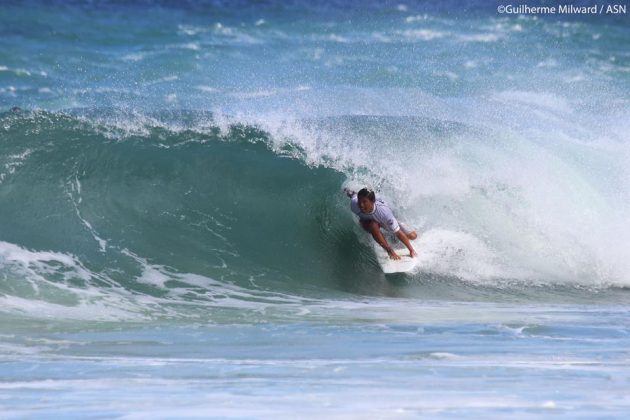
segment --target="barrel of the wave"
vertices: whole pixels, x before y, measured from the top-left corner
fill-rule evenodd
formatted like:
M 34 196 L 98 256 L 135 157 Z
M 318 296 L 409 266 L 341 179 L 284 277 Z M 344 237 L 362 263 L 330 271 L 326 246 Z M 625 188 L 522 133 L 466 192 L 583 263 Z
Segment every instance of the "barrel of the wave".
M 351 211 L 359 217 L 359 222 L 364 230 L 371 234 L 373 240 L 372 245 L 379 265 L 385 274 L 404 273 L 413 271 L 419 262 L 415 248 L 415 241 L 417 237 L 417 233 L 399 222 L 386 202 L 381 199 L 377 199 L 374 190 L 367 188 L 363 188 L 357 193 L 345 187 L 344 191 L 350 200 Z

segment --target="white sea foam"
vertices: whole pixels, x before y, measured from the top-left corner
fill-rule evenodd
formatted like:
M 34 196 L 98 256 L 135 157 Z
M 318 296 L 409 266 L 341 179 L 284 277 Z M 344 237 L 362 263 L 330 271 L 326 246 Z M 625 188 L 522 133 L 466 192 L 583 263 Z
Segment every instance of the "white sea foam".
M 146 82 L 144 83 L 147 85 L 151 85 L 158 84 L 175 81 L 179 79 L 179 75 L 168 75 L 170 76 L 166 76 Z
M 139 53 L 132 53 L 122 56 L 122 59 L 126 61 L 138 62 L 143 60 L 147 57 L 147 53 L 141 52 L 137 52 Z
M 66 320 L 97 321 L 101 322 L 122 321 L 140 321 L 152 319 L 151 317 L 142 315 L 138 309 L 129 304 L 127 308 L 120 303 L 119 299 L 103 297 L 99 299 L 93 299 L 89 301 L 83 300 L 75 305 L 68 305 L 50 302 L 43 299 L 25 298 L 4 295 L 6 296 L 0 296 L 2 311 L 14 314 L 23 314 L 30 318 L 39 319 L 47 319 L 59 321 Z
M 499 41 L 501 39 L 499 35 L 495 33 L 481 33 L 477 34 L 470 34 L 462 35 L 458 36 L 458 40 L 465 43 L 470 42 L 490 43 Z
M 272 90 L 258 90 L 260 91 L 242 92 L 235 92 L 231 93 L 231 96 L 241 99 L 245 99 L 260 98 L 272 96 L 276 94 L 276 91 Z
M 409 16 L 405 18 L 405 22 L 410 23 L 411 23 L 428 20 L 430 19 L 430 16 L 427 14 L 423 14 L 421 15 L 417 15 Z
M 348 43 L 351 41 L 346 37 L 345 37 L 335 34 L 331 34 L 326 37 L 326 39 L 329 41 L 340 43 Z
M 211 30 L 215 38 L 212 39 L 234 45 L 257 45 L 264 44 L 264 40 L 249 33 L 242 28 L 238 28 L 224 25 L 219 22 L 214 25 Z M 203 33 L 207 31 L 199 31 Z
M 177 47 L 188 50 L 197 51 L 201 49 L 201 47 L 199 43 L 193 42 L 188 42 L 190 43 L 181 44 Z
M 476 282 L 485 282 L 494 280 L 528 278 L 524 276 L 531 273 L 520 273 L 506 264 L 501 263 L 499 253 L 491 248 L 480 239 L 468 233 L 443 230 L 439 229 L 431 229 L 422 233 L 421 237 L 418 241 L 418 247 L 423 250 L 419 255 L 421 269 L 429 273 L 433 273 L 456 277 L 464 280 Z
M 31 76 L 32 72 L 26 69 L 20 68 L 10 68 L 6 66 L 2 65 L 0 65 L 0 72 L 11 72 L 15 74 L 17 76 Z
M 512 104 L 516 103 L 538 107 L 551 111 L 566 114 L 572 114 L 572 108 L 569 102 L 563 97 L 549 93 L 545 93 L 525 91 L 511 90 L 509 91 L 498 92 L 493 96 L 498 100 L 508 102 Z
M 13 263 L 26 269 L 38 269 L 42 272 L 47 272 L 54 268 L 49 263 L 58 263 L 71 269 L 76 277 L 86 280 L 90 278 L 89 272 L 83 268 L 75 257 L 61 253 L 49 251 L 31 251 L 10 243 L 0 241 L 0 256 L 5 263 Z
M 276 313 L 285 317 L 292 314 L 304 314 L 303 305 L 315 301 L 282 293 L 248 289 L 192 273 L 179 273 L 168 267 L 152 263 L 128 250 L 122 250 L 122 254 L 134 260 L 141 269 L 141 274 L 133 279 L 131 284 L 123 286 L 103 273 L 92 272 L 83 265 L 76 256 L 50 251 L 33 251 L 5 242 L 0 242 L 0 271 L 9 278 L 21 278 L 29 283 L 31 292 L 20 286 L 21 292 L 14 291 L 9 283 L 3 289 L 4 295 L 0 297 L 2 312 L 36 318 L 63 320 L 103 321 L 146 320 L 157 318 L 194 319 L 213 319 L 213 313 L 228 309 L 239 310 L 243 317 L 250 313 Z M 134 292 L 134 283 L 150 285 L 161 291 L 162 297 Z M 82 280 L 83 286 L 75 284 L 77 280 Z
M 108 281 L 99 274 L 92 272 L 83 265 L 76 256 L 52 251 L 32 251 L 7 242 L 0 242 L 0 268 L 8 279 L 19 278 L 28 283 L 30 291 L 21 285 L 19 294 L 12 290 L 10 284 L 5 285 L 4 294 L 0 299 L 2 303 L 2 311 L 15 314 L 23 314 L 33 318 L 72 319 L 107 321 L 135 319 L 144 319 L 140 308 L 123 297 L 127 294 L 122 288 L 116 287 L 108 289 L 90 285 L 93 279 L 101 286 Z M 85 283 L 83 287 L 76 284 L 77 280 Z
M 538 63 L 537 66 L 537 67 L 550 68 L 556 68 L 560 65 L 559 64 L 557 60 L 553 58 L 549 58 Z
M 410 29 L 402 31 L 395 32 L 404 39 L 411 40 L 431 41 L 432 40 L 446 37 L 448 34 L 444 32 L 428 29 Z
M 207 93 L 215 93 L 220 91 L 220 89 L 210 86 L 203 85 L 200 85 L 196 86 L 196 88 L 201 91 Z

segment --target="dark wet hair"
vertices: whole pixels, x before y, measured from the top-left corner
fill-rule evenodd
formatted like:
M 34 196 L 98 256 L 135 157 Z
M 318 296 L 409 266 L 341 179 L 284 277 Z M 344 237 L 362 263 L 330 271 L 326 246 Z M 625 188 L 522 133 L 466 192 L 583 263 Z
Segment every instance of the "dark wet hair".
M 364 197 L 367 197 L 371 202 L 375 202 L 375 194 L 373 190 L 368 188 L 362 188 L 357 194 L 358 199 L 360 199 Z

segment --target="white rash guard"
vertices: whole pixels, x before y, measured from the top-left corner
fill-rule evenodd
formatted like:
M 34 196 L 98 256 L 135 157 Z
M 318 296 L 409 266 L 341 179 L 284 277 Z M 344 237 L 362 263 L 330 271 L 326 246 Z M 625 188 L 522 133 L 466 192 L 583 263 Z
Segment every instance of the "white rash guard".
M 391 232 L 395 233 L 402 228 L 391 210 L 383 200 L 377 199 L 374 204 L 374 210 L 370 213 L 362 213 L 358 204 L 358 198 L 355 194 L 351 199 L 351 208 L 352 212 L 359 216 L 360 220 L 374 220 L 378 222 L 380 226 Z

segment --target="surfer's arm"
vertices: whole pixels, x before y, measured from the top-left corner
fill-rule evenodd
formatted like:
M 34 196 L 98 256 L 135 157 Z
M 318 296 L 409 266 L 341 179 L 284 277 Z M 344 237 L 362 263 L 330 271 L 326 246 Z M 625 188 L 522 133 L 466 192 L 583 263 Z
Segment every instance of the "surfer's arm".
M 370 220 L 360 220 L 360 223 L 364 229 L 371 233 L 373 238 L 388 254 L 390 258 L 395 260 L 399 260 L 400 258 L 393 249 L 388 243 L 381 231 L 380 226 L 376 221 Z
M 398 256 L 391 246 L 390 246 L 382 233 L 379 228 L 375 235 L 374 233 L 373 236 L 374 238 L 380 246 L 387 252 L 390 257 L 391 258 L 396 260 L 400 259 L 400 256 Z
M 388 254 L 391 259 L 398 260 L 401 258 L 388 243 L 381 231 L 379 229 L 377 234 L 372 236 L 374 237 L 374 238 L 377 242 Z
M 403 230 L 404 229 L 398 229 L 395 233 L 396 235 L 403 243 L 408 249 L 411 257 L 415 257 L 417 255 L 407 235 Z

